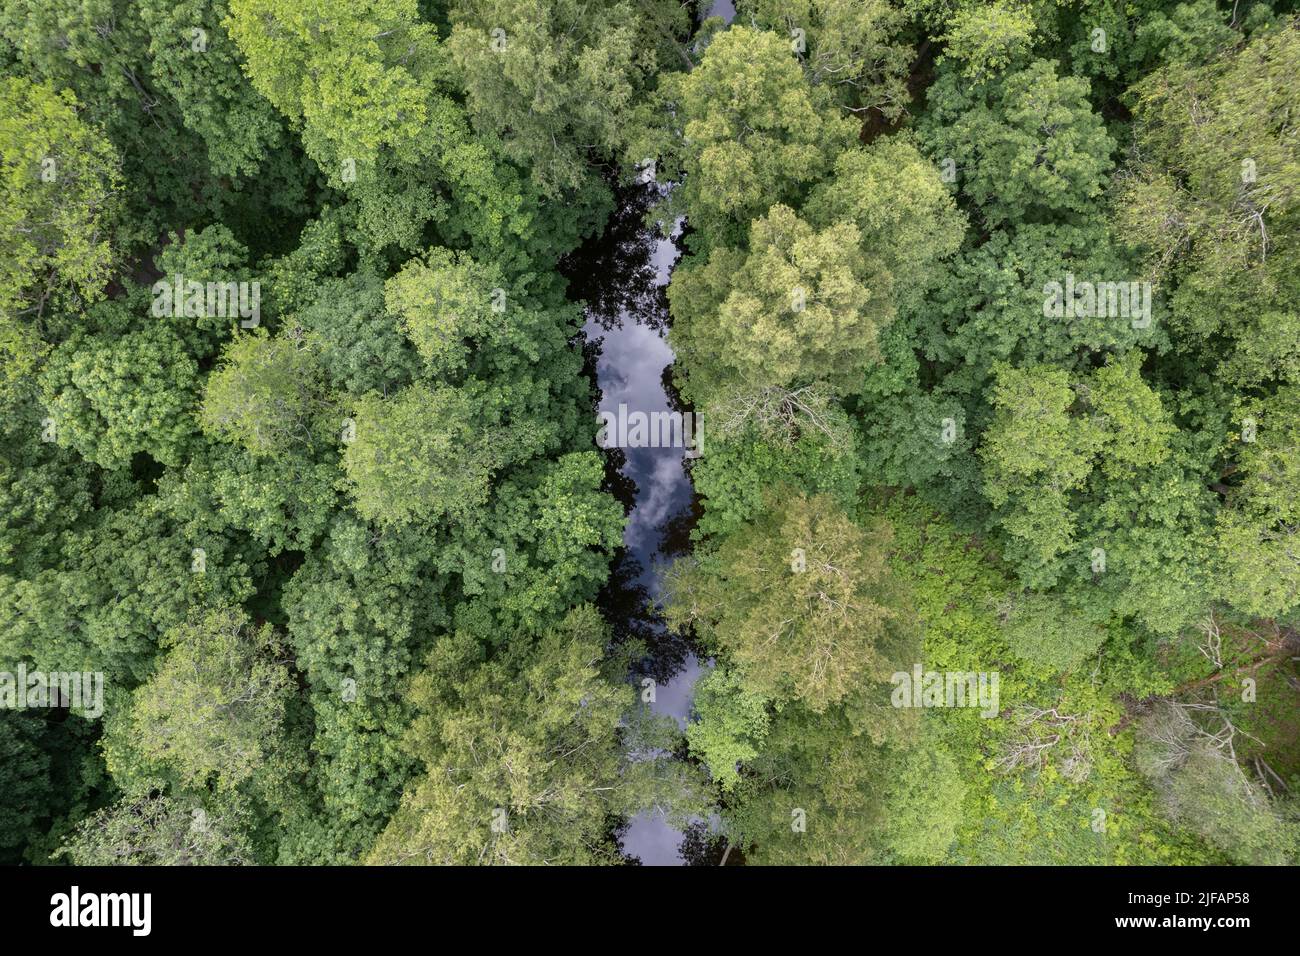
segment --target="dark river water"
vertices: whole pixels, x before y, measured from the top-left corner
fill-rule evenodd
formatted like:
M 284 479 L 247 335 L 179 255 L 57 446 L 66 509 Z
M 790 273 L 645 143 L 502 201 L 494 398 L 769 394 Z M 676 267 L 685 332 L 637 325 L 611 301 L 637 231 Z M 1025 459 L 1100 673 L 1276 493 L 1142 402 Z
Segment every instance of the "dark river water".
M 672 386 L 673 353 L 665 339 L 668 323 L 666 288 L 680 251 L 676 240 L 645 226 L 645 215 L 667 187 L 645 183 L 618 190 L 618 206 L 603 234 L 583 245 L 565 265 L 572 298 L 587 302 L 585 331 L 588 364 L 600 392 L 597 412 L 645 414 L 686 411 Z M 687 639 L 670 634 L 653 608 L 659 596 L 663 564 L 690 552 L 690 533 L 700 512 L 682 447 L 625 447 L 606 449 L 606 488 L 621 500 L 628 515 L 622 545 L 599 601 L 617 647 L 632 642 L 645 650 L 633 663 L 627 679 L 643 692 L 647 678 L 653 682 L 652 710 L 674 717 L 683 728 L 691 713 L 694 685 L 706 668 Z M 708 842 L 697 839 L 709 827 L 701 820 L 690 839 L 654 812 L 635 815 L 621 835 L 623 854 L 646 865 L 713 862 Z M 735 8 L 729 0 L 715 0 L 708 14 L 731 22 Z
M 587 301 L 586 337 L 589 364 L 600 392 L 598 412 L 637 414 L 685 412 L 670 382 L 674 354 L 665 340 L 668 322 L 665 290 L 679 253 L 676 242 L 645 226 L 642 218 L 661 194 L 661 186 L 644 185 L 619 190 L 618 208 L 602 236 L 586 244 L 567 264 L 571 297 Z M 645 652 L 635 658 L 628 678 L 641 692 L 653 680 L 652 710 L 675 718 L 683 728 L 691 712 L 693 686 L 704 669 L 688 641 L 669 633 L 653 607 L 660 594 L 660 574 L 665 563 L 689 551 L 689 535 L 698 510 L 686 463 L 684 447 L 630 447 L 628 442 L 607 449 L 606 487 L 621 500 L 628 515 L 622 545 L 599 603 L 611 626 L 615 646 L 635 641 Z M 655 813 L 634 816 L 622 837 L 623 852 L 646 865 L 680 865 L 683 834 Z

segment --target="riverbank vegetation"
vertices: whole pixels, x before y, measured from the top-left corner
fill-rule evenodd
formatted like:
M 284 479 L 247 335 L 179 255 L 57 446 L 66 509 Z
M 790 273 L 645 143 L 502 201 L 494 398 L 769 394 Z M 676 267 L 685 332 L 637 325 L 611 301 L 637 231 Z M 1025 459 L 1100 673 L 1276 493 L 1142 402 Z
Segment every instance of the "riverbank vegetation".
M 371 0 L 325 8 L 302 0 L 0 0 L 0 146 L 5 197 L 0 282 L 0 671 L 102 674 L 102 712 L 0 691 L 0 861 L 37 863 L 616 864 L 629 817 L 659 812 L 684 829 L 689 862 L 766 864 L 1280 864 L 1300 861 L 1300 558 L 1300 150 L 1295 123 L 1300 34 L 1290 2 L 1190 0 L 739 0 L 731 22 L 679 0 Z M 688 467 L 701 503 L 690 552 L 665 568 L 659 613 L 709 661 L 685 728 L 655 712 L 629 664 L 642 651 L 601 605 L 627 513 L 616 478 L 593 440 L 598 424 L 582 305 L 566 278 L 638 181 L 662 183 L 645 229 L 684 229 L 668 295 L 673 389 L 703 424 L 703 454 Z

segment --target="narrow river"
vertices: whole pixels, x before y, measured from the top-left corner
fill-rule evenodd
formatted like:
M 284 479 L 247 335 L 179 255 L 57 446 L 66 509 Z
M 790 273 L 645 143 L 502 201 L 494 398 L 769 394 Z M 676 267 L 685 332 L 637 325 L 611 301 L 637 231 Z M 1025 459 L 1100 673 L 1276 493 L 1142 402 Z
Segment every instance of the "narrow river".
M 585 333 L 589 360 L 600 394 L 598 412 L 644 414 L 685 412 L 671 384 L 674 355 L 665 338 L 669 319 L 665 291 L 680 251 L 676 242 L 645 226 L 643 217 L 665 188 L 652 184 L 620 189 L 617 208 L 603 234 L 583 245 L 566 264 L 571 297 L 587 302 Z M 669 633 L 652 606 L 659 599 L 662 564 L 689 552 L 691 531 L 699 512 L 682 447 L 618 447 L 607 450 L 606 487 L 622 501 L 628 514 L 622 545 L 599 603 L 612 628 L 615 646 L 636 640 L 646 649 L 627 677 L 645 695 L 647 677 L 654 691 L 649 705 L 657 713 L 674 717 L 683 728 L 691 712 L 694 685 L 705 669 L 688 642 Z M 632 818 L 620 842 L 625 855 L 647 865 L 683 865 L 683 834 L 657 814 L 643 813 Z M 730 22 L 735 12 L 729 0 L 716 0 L 708 13 Z
M 682 412 L 670 383 L 674 354 L 665 340 L 668 320 L 665 290 L 679 253 L 676 243 L 643 226 L 643 216 L 659 195 L 657 186 L 620 189 L 618 208 L 602 236 L 587 243 L 566 265 L 571 280 L 570 295 L 588 302 L 584 333 L 600 396 L 598 411 L 629 415 Z M 629 510 L 622 545 L 599 603 L 612 628 L 616 646 L 637 640 L 645 648 L 628 677 L 656 713 L 673 716 L 683 728 L 690 713 L 693 687 L 703 668 L 687 642 L 669 633 L 651 606 L 659 598 L 662 563 L 687 552 L 696 513 L 694 494 L 681 447 L 615 447 L 607 450 L 606 486 Z M 622 838 L 623 853 L 648 865 L 680 865 L 682 834 L 655 813 L 634 816 Z

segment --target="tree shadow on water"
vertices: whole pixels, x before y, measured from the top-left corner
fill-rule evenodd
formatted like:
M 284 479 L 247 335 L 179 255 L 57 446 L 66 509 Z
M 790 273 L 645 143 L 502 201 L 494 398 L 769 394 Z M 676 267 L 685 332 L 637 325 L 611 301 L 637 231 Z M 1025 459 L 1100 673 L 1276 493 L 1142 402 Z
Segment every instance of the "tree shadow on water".
M 656 330 L 666 328 L 668 315 L 666 292 L 659 284 L 653 257 L 660 235 L 644 223 L 650 209 L 662 196 L 661 190 L 653 184 L 614 185 L 616 207 L 601 234 L 589 239 L 559 262 L 559 271 L 569 282 L 568 297 L 586 302 L 586 317 L 607 330 L 621 328 L 625 315 Z
M 636 681 L 648 676 L 658 684 L 665 684 L 684 669 L 693 651 L 693 645 L 689 635 L 681 635 L 670 632 L 654 604 L 653 597 L 647 585 L 647 577 L 644 565 L 626 549 L 620 549 L 616 555 L 609 579 L 597 598 L 597 605 L 611 628 L 610 656 L 625 658 L 629 677 Z

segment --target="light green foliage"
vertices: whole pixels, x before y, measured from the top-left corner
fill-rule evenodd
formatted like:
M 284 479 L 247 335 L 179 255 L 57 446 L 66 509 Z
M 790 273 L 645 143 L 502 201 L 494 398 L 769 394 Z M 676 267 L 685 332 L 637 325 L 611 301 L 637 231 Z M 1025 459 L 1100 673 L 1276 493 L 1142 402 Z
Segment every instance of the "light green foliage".
M 1293 380 L 1299 367 L 1295 345 L 1300 298 L 1289 263 L 1294 262 L 1300 155 L 1281 118 L 1293 107 L 1288 84 L 1300 63 L 1300 45 L 1295 28 L 1266 31 L 1238 53 L 1201 66 L 1175 64 L 1150 76 L 1135 88 L 1136 136 L 1141 148 L 1122 181 L 1115 218 L 1146 254 L 1148 268 L 1158 279 L 1176 284 L 1170 317 L 1191 347 L 1204 348 L 1212 336 L 1226 337 L 1233 347 L 1212 351 L 1221 359 L 1221 374 L 1234 383 L 1253 384 L 1278 375 Z
M 1076 396 L 1064 371 L 1041 367 L 1025 370 L 1002 369 L 991 400 L 999 412 L 990 427 L 981 453 L 986 463 L 986 494 L 994 508 L 1002 508 L 1014 500 L 1013 511 L 1004 521 L 1004 527 L 1019 546 L 1013 552 L 1022 554 L 1022 565 L 1029 569 L 1027 583 L 1052 583 L 1051 569 L 1073 545 L 1075 520 L 1069 509 L 1069 494 L 1081 487 L 1093 468 L 1093 460 L 1104 439 L 1096 423 L 1070 415 Z
M 124 211 L 113 223 L 119 256 L 130 243 L 143 253 L 158 235 L 203 215 L 203 191 L 211 175 L 204 141 L 186 129 L 179 104 L 155 87 L 150 68 L 150 33 L 134 0 L 6 0 L 0 6 L 0 30 L 15 64 L 9 71 L 72 93 L 84 109 L 83 120 L 104 131 L 121 163 L 120 181 Z M 207 197 L 220 207 L 223 199 L 210 192 Z M 86 234 L 77 241 L 105 238 Z M 262 193 L 270 202 L 274 192 Z
M 240 68 L 237 49 L 223 26 L 229 10 L 225 0 L 142 1 L 137 7 L 149 33 L 150 74 L 158 85 L 176 100 L 187 127 L 199 135 L 207 146 L 209 165 L 215 175 L 255 175 L 268 152 L 280 147 L 284 126 L 269 102 L 252 88 Z
M 861 247 L 870 258 L 880 262 L 889 275 L 887 290 L 900 308 L 910 307 L 942 274 L 942 261 L 960 247 L 966 228 L 965 217 L 956 210 L 950 189 L 942 181 L 939 170 L 922 155 L 910 138 L 895 136 L 872 144 L 870 148 L 846 150 L 836 158 L 833 175 L 814 191 L 807 206 L 809 218 L 816 223 L 852 222 L 859 230 Z
M 946 37 L 945 55 L 961 62 L 963 76 L 977 82 L 1003 71 L 1023 58 L 1034 40 L 1035 21 L 1029 8 L 1013 2 L 995 2 L 964 6 L 952 17 Z
M 440 50 L 433 26 L 420 21 L 415 0 L 369 0 L 325 11 L 319 4 L 298 0 L 232 0 L 225 25 L 245 60 L 245 68 L 254 87 L 291 121 L 301 125 L 305 150 L 338 178 L 338 164 L 349 157 L 359 164 L 373 162 L 381 147 L 409 153 L 432 114 L 430 99 L 433 85 L 445 67 L 445 54 Z
M 34 388 L 33 374 L 38 366 L 45 348 L 34 326 L 20 322 L 11 315 L 0 315 L 0 408 L 9 411 L 29 401 Z
M 253 456 L 281 457 L 292 449 L 308 448 L 325 437 L 317 419 L 324 411 L 320 372 L 309 349 L 287 339 L 259 334 L 239 335 L 223 353 L 223 363 L 208 379 L 200 417 L 205 431 L 241 445 Z
M 890 142 L 840 153 L 832 175 L 811 195 L 805 217 L 780 204 L 750 224 L 747 251 L 723 244 L 677 268 L 669 292 L 675 320 L 671 337 L 689 372 L 685 391 L 694 398 L 718 398 L 728 405 L 737 400 L 718 391 L 739 392 L 743 401 L 757 389 L 786 389 L 820 380 L 843 392 L 858 392 L 867 368 L 879 359 L 878 338 L 900 309 L 911 307 L 940 276 L 940 262 L 960 245 L 965 225 L 937 171 L 908 141 Z
M 924 745 L 907 751 L 897 761 L 897 770 L 888 790 L 885 826 L 889 846 L 901 860 L 913 863 L 936 863 L 944 860 L 964 817 L 963 804 L 966 788 L 956 761 L 944 749 Z
M 1030 594 L 1017 599 L 1006 612 L 1006 642 L 1015 654 L 1032 665 L 1044 668 L 1050 673 L 1071 671 L 1096 652 L 1106 638 L 1106 632 L 1100 624 L 1054 597 L 1042 594 Z
M 1013 580 L 994 555 L 911 496 L 895 496 L 884 511 L 895 528 L 894 569 L 910 583 L 917 613 L 925 622 L 923 659 L 928 670 L 999 672 L 1001 718 L 989 720 L 973 709 L 931 710 L 923 716 L 923 740 L 934 739 L 954 759 L 966 790 L 961 821 L 948 860 L 966 864 L 1155 863 L 1207 863 L 1205 848 L 1164 821 L 1151 794 L 1130 763 L 1131 731 L 1112 738 L 1110 731 L 1123 715 L 1112 695 L 1121 691 L 1139 696 L 1170 693 L 1175 683 L 1155 663 L 1135 664 L 1121 631 L 1113 631 L 1098 664 L 1065 674 L 1021 664 L 1007 646 L 1008 630 L 998 617 Z M 950 810 L 927 818 L 939 835 Z M 1053 740 L 1057 742 L 1035 751 L 1025 749 Z M 1052 711 L 1071 720 L 1053 722 Z
M 111 239 L 120 172 L 117 152 L 101 133 L 78 115 L 79 104 L 71 92 L 16 77 L 0 77 L 0 160 L 3 166 L 3 212 L 0 216 L 0 312 L 4 317 L 4 339 L 20 333 L 9 330 L 15 311 L 39 317 L 55 304 L 94 301 L 102 296 L 112 261 Z M 14 357 L 22 361 L 23 349 L 13 349 Z M 8 366 L 10 348 L 0 352 Z
M 715 316 L 705 312 L 673 337 L 697 377 L 710 361 L 723 367 L 695 389 L 705 391 L 733 381 L 742 387 L 799 385 L 818 375 L 842 387 L 876 357 L 876 331 L 893 317 L 888 295 L 868 272 L 868 262 L 859 247 L 860 235 L 856 227 L 845 222 L 817 232 L 787 207 L 778 205 L 751 225 L 749 254 L 738 270 L 733 270 L 728 252 L 715 249 L 700 274 L 678 273 L 685 289 L 674 292 L 674 304 L 702 295 L 689 286 L 693 282 L 705 283 L 714 300 L 721 297 Z
M 686 736 L 691 750 L 707 767 L 712 778 L 724 792 L 734 789 L 740 778 L 739 767 L 758 756 L 767 735 L 770 722 L 767 699 L 746 690 L 743 677 L 736 672 L 723 668 L 716 668 L 698 681 L 695 687 L 693 705 L 696 717 L 687 727 Z
M 677 628 L 691 623 L 704 643 L 725 653 L 744 674 L 748 687 L 768 697 L 801 701 L 819 713 L 870 681 L 886 679 L 896 668 L 899 649 L 906 646 L 908 625 L 901 591 L 884 565 L 889 536 L 887 525 L 864 533 L 829 498 L 789 495 L 747 526 L 729 535 L 699 566 L 678 565 L 665 583 L 668 621 Z
M 1113 362 L 1097 370 L 1087 395 L 1096 419 L 1108 437 L 1107 453 L 1102 462 L 1103 471 L 1114 477 L 1124 477 L 1140 469 L 1161 464 L 1170 455 L 1170 444 L 1177 431 L 1157 394 L 1142 379 L 1138 353 L 1130 353 L 1126 359 Z
M 1182 475 L 1168 462 L 1177 432 L 1158 395 L 1143 381 L 1136 354 L 1098 369 L 1089 379 L 1073 385 L 1066 371 L 1041 365 L 1026 369 L 998 368 L 992 398 L 996 413 L 985 435 L 981 456 L 984 461 L 985 493 L 1010 537 L 1007 554 L 1016 564 L 1026 585 L 1045 588 L 1057 582 L 1071 561 L 1080 579 L 1089 566 L 1094 583 L 1113 570 L 1136 577 L 1151 544 L 1136 544 L 1130 552 L 1108 534 L 1079 534 L 1092 519 L 1120 536 L 1137 536 L 1153 528 L 1185 525 L 1186 518 L 1171 520 L 1165 499 L 1171 488 L 1187 501 L 1180 509 L 1195 512 L 1196 491 L 1178 484 Z
M 647 20 L 660 15 L 680 21 L 682 10 L 669 3 L 639 4 L 624 0 L 583 3 L 572 0 L 467 0 L 451 5 L 452 30 L 447 43 L 466 91 L 468 111 L 477 129 L 500 138 L 507 157 L 531 167 L 534 178 L 548 194 L 581 187 L 585 177 L 585 157 L 618 154 L 627 145 L 635 102 L 658 66 Z
M 365 518 L 389 524 L 459 515 L 486 502 L 492 473 L 528 447 L 527 437 L 500 428 L 490 419 L 489 397 L 445 387 L 433 389 L 415 384 L 386 400 L 370 393 L 359 400 L 355 414 L 355 439 L 347 443 L 342 460 L 359 511 Z
M 737 4 L 737 18 L 788 37 L 791 47 L 801 60 L 809 84 L 829 88 L 840 105 L 856 114 L 873 111 L 892 122 L 905 112 L 910 99 L 905 82 L 915 52 L 898 38 L 904 20 L 892 5 L 881 0 L 744 0 Z
M 1300 602 L 1300 564 L 1296 561 L 1294 547 L 1300 497 L 1300 472 L 1296 458 L 1300 445 L 1300 391 L 1290 385 L 1266 401 L 1249 403 L 1242 409 L 1250 442 L 1244 439 L 1240 430 L 1233 433 L 1240 440 L 1234 449 L 1245 477 L 1229 494 L 1228 507 L 1221 511 L 1218 526 L 1218 547 L 1223 574 L 1222 597 L 1246 613 L 1268 616 L 1288 615 Z
M 457 256 L 445 249 L 431 250 L 425 261 L 413 260 L 385 285 L 385 303 L 389 312 L 401 317 L 404 330 L 434 372 L 441 375 L 461 372 L 467 364 L 470 340 L 497 339 L 509 321 L 506 317 L 509 298 L 499 271 L 479 265 L 467 256 Z
M 1106 571 L 1098 578 L 1084 561 L 1073 568 L 1078 578 L 1091 578 L 1092 598 L 1098 608 L 1108 606 L 1117 615 L 1133 617 L 1154 634 L 1171 635 L 1201 619 L 1213 592 L 1214 570 L 1212 531 L 1213 495 L 1190 468 L 1186 456 L 1182 454 L 1126 480 L 1107 481 L 1098 488 L 1105 497 L 1084 511 L 1082 540 L 1106 548 Z M 1179 444 L 1187 444 L 1181 434 Z
M 93 815 L 81 823 L 60 853 L 76 866 L 146 865 L 150 866 L 239 865 L 252 862 L 250 850 L 237 818 L 208 810 L 188 800 L 162 796 L 144 796 L 126 799 Z
M 285 716 L 285 706 L 293 685 L 280 642 L 268 625 L 255 626 L 239 608 L 211 609 L 168 631 L 163 640 L 167 649 L 155 674 L 135 692 L 132 716 L 133 746 L 146 758 L 166 766 L 186 788 L 198 789 L 212 783 L 218 790 L 235 787 L 257 773 L 264 773 Z
M 496 137 L 474 138 L 458 85 L 464 79 L 431 23 L 420 21 L 415 0 L 386 0 L 323 13 L 318 5 L 287 0 L 252 0 L 232 4 L 228 28 L 246 59 L 246 69 L 255 87 L 302 130 L 303 147 L 350 202 L 345 214 L 358 232 L 353 238 L 363 253 L 374 255 L 395 248 L 411 255 L 427 244 L 426 230 L 435 223 L 445 241 L 459 245 L 468 238 L 474 248 L 512 270 L 526 271 L 533 253 L 544 259 L 567 251 L 604 191 L 597 184 L 572 198 L 567 208 L 539 209 L 541 197 L 524 174 L 502 159 Z M 583 172 L 564 173 L 585 181 Z

